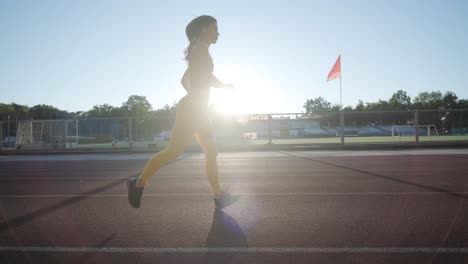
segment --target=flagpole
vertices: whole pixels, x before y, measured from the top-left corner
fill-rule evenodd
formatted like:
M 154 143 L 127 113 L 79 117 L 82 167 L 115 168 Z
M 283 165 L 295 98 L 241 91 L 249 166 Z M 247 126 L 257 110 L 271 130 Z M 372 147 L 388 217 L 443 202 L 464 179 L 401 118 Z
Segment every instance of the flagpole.
M 341 143 L 343 146 L 344 142 L 344 117 L 342 101 L 342 77 L 341 60 L 341 53 L 340 55 L 340 129 Z
M 340 108 L 343 109 L 342 100 L 342 74 L 341 59 L 341 54 L 339 55 L 340 59 Z
M 327 82 L 334 79 L 339 77 L 340 79 L 340 100 L 339 117 L 340 127 L 339 132 L 340 130 L 341 143 L 343 146 L 344 142 L 344 117 L 342 99 L 342 83 L 341 62 L 341 54 L 340 54 L 327 77 Z

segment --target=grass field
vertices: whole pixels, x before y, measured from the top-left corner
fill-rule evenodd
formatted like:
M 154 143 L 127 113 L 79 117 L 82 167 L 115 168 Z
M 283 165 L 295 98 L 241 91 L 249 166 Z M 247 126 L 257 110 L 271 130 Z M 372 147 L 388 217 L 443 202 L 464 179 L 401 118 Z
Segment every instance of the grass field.
M 415 137 L 413 136 L 396 137 L 392 138 L 391 136 L 382 136 L 378 137 L 345 137 L 345 143 L 400 143 L 415 142 Z M 340 137 L 331 137 L 327 138 L 302 138 L 280 139 L 273 139 L 271 143 L 278 144 L 292 144 L 296 145 L 307 144 L 335 144 L 340 143 Z M 268 140 L 262 139 L 260 140 L 218 140 L 217 142 L 219 147 L 240 147 L 259 144 L 264 144 L 268 143 Z M 420 136 L 419 138 L 421 142 L 460 141 L 468 141 L 468 135 L 462 136 Z M 166 141 L 159 141 L 157 142 L 135 142 L 133 148 L 136 150 L 150 149 L 149 143 L 155 143 L 158 149 L 164 148 L 168 142 Z M 112 143 L 101 143 L 99 144 L 84 144 L 79 145 L 79 149 L 112 149 Z M 126 142 L 119 142 L 116 146 L 117 149 L 129 149 L 129 144 Z M 196 142 L 192 142 L 188 148 L 197 148 Z
M 386 143 L 411 142 L 415 142 L 415 136 L 410 136 L 396 137 L 392 138 L 391 136 L 378 136 L 376 137 L 345 137 L 345 143 Z M 340 137 L 335 137 L 333 138 L 321 138 L 299 139 L 285 139 L 273 140 L 273 143 L 284 144 L 313 144 L 340 143 Z M 468 135 L 464 136 L 430 136 L 432 137 L 424 136 L 420 136 L 419 139 L 421 142 L 452 141 L 468 141 Z

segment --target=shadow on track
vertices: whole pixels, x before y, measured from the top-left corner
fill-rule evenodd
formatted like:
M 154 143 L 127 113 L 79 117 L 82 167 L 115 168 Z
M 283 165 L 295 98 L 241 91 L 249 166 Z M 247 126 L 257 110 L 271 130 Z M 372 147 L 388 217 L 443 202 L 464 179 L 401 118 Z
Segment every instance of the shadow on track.
M 230 216 L 221 210 L 215 210 L 213 217 L 212 225 L 209 233 L 206 240 L 205 247 L 208 248 L 235 248 L 248 247 L 247 241 L 242 229 L 233 217 Z M 230 253 L 222 253 L 208 252 L 205 256 L 205 263 L 229 263 L 231 258 L 236 254 L 239 254 L 234 252 Z
M 289 153 L 280 151 L 280 153 L 296 158 L 300 158 L 316 162 L 322 164 L 356 172 L 369 175 L 375 177 L 396 182 L 400 183 L 414 186 L 428 190 L 436 192 L 444 193 L 458 198 L 462 198 L 468 201 L 468 195 L 454 192 L 441 188 L 423 184 L 406 180 L 396 178 L 367 171 L 363 170 L 336 164 L 329 162 L 323 161 L 308 157 L 297 156 Z
M 79 202 L 88 198 L 89 195 L 94 195 L 121 184 L 127 181 L 127 178 L 122 178 L 100 187 L 96 188 L 84 193 L 78 195 L 74 197 L 69 198 L 57 203 L 51 205 L 20 216 L 18 216 L 6 222 L 0 223 L 0 233 L 14 227 L 28 223 L 34 220 L 34 218 L 40 217 L 51 213 L 60 209 L 71 205 Z

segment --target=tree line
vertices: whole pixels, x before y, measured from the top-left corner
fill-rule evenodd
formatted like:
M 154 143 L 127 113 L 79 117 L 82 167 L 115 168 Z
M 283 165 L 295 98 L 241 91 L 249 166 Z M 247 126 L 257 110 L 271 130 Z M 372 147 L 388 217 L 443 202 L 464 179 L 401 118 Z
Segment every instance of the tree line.
M 70 112 L 62 110 L 50 105 L 40 104 L 30 107 L 13 103 L 8 104 L 0 103 L 0 120 L 6 121 L 9 116 L 11 120 L 44 120 L 86 118 L 117 118 L 134 117 L 164 119 L 175 119 L 176 103 L 171 106 L 167 105 L 160 109 L 154 110 L 152 106 L 148 101 L 145 96 L 132 95 L 119 107 L 113 106 L 108 104 L 96 105 L 91 109 L 87 111 Z M 361 99 L 354 107 L 349 105 L 342 108 L 345 112 L 380 111 L 424 110 L 437 110 L 468 109 L 468 99 L 459 99 L 455 93 L 449 91 L 443 94 L 439 91 L 421 92 L 413 100 L 404 90 L 398 90 L 387 100 L 380 99 L 376 102 L 368 102 L 364 103 Z M 306 114 L 323 113 L 337 113 L 340 109 L 340 105 L 332 104 L 320 96 L 313 99 L 307 99 L 303 106 L 305 110 Z
M 415 113 L 407 111 L 422 110 L 435 110 L 433 111 L 418 111 L 418 124 L 423 125 L 434 124 L 442 132 L 453 132 L 459 128 L 464 128 L 468 127 L 468 111 L 461 112 L 451 111 L 449 110 L 464 109 L 468 109 L 468 99 L 459 99 L 455 93 L 449 91 L 443 94 L 439 91 L 421 92 L 413 100 L 404 90 L 398 90 L 387 100 L 380 99 L 376 102 L 363 102 L 361 99 L 355 107 L 347 106 L 343 108 L 345 115 L 345 125 L 357 126 L 378 125 L 414 125 L 416 121 Z M 304 105 L 307 115 L 314 119 L 320 121 L 321 126 L 339 126 L 339 115 L 340 105 L 333 105 L 322 97 L 318 97 L 313 99 L 308 99 Z
M 90 118 L 115 118 L 138 117 L 145 118 L 168 119 L 173 119 L 175 116 L 175 104 L 172 106 L 166 105 L 160 109 L 154 110 L 152 106 L 148 101 L 145 96 L 131 95 L 125 103 L 124 101 L 120 107 L 113 106 L 108 104 L 96 105 L 91 109 L 87 111 L 70 112 L 62 110 L 50 105 L 41 104 L 30 107 L 13 103 L 8 104 L 0 103 L 0 120 L 7 121 L 9 116 L 11 120 L 45 120 L 68 119 L 73 119 L 78 118 L 83 119 Z
M 459 99 L 455 93 L 448 91 L 444 94 L 439 91 L 423 92 L 419 93 L 413 100 L 404 90 L 398 90 L 387 100 L 380 99 L 376 102 L 368 102 L 364 103 L 361 99 L 355 107 L 351 106 L 346 106 L 342 109 L 346 112 L 357 111 L 393 111 L 416 110 L 441 110 L 464 109 L 468 109 L 468 99 Z M 336 112 L 340 111 L 340 105 L 335 104 L 333 105 L 321 96 L 313 99 L 307 99 L 303 107 L 305 108 L 307 114 L 317 113 Z

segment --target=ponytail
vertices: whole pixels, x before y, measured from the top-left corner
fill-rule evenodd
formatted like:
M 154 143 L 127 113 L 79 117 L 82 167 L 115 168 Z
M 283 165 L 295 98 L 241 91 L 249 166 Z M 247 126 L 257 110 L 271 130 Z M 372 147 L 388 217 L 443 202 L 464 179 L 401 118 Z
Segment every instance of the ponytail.
M 197 41 L 195 40 L 193 40 L 189 42 L 189 44 L 184 51 L 184 56 L 185 54 L 184 60 L 186 60 L 188 62 L 190 58 L 190 54 L 193 47 Z

